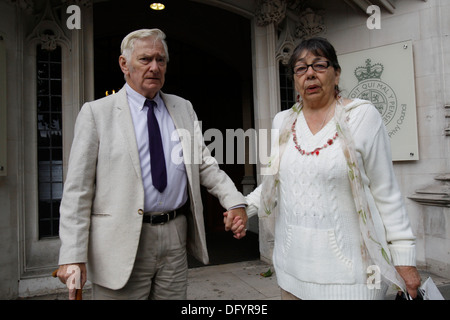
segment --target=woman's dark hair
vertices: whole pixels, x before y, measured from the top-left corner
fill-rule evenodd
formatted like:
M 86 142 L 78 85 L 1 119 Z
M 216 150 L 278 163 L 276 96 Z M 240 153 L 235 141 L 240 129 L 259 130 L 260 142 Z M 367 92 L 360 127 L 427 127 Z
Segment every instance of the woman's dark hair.
M 332 67 L 337 71 L 342 71 L 338 61 L 335 49 L 327 39 L 320 37 L 314 37 L 302 41 L 295 49 L 289 61 L 288 66 L 293 76 L 293 72 L 296 62 L 300 58 L 300 54 L 304 51 L 310 52 L 317 56 L 321 56 L 324 57 L 330 61 Z M 341 91 L 336 84 L 335 91 L 335 97 L 339 96 Z
M 292 73 L 298 59 L 303 51 L 307 51 L 312 53 L 318 56 L 322 56 L 328 59 L 335 70 L 341 70 L 337 57 L 335 49 L 327 39 L 320 37 L 315 37 L 308 39 L 304 40 L 295 48 L 288 65 Z

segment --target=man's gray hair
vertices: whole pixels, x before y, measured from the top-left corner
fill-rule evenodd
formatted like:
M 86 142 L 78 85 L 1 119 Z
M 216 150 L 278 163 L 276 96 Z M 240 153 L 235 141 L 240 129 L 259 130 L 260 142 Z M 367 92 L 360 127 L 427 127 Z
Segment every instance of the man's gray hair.
M 169 60 L 168 49 L 167 44 L 165 40 L 166 36 L 164 32 L 159 29 L 142 29 L 134 31 L 130 33 L 122 40 L 121 47 L 121 53 L 125 58 L 128 63 L 131 59 L 131 55 L 134 49 L 134 41 L 147 38 L 152 38 L 156 41 L 161 41 L 163 45 L 166 57 L 166 62 L 170 61 Z

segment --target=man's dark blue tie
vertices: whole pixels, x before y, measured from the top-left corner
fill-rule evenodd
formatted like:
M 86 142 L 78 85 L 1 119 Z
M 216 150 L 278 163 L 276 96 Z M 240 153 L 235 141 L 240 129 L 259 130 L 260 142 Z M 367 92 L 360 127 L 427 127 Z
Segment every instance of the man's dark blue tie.
M 153 184 L 159 192 L 163 192 L 167 185 L 167 175 L 165 162 L 164 153 L 159 125 L 154 113 L 154 108 L 158 105 L 154 101 L 147 99 L 144 105 L 148 107 L 147 116 L 147 120 L 149 140 L 149 144 L 151 167 L 151 172 Z

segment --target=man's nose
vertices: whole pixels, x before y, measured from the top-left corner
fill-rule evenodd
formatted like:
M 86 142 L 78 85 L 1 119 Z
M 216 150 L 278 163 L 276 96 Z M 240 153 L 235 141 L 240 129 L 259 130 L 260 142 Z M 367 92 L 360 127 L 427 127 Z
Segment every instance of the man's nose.
M 155 59 L 151 61 L 149 65 L 149 70 L 153 72 L 157 72 L 159 71 L 159 67 L 158 63 L 156 59 Z

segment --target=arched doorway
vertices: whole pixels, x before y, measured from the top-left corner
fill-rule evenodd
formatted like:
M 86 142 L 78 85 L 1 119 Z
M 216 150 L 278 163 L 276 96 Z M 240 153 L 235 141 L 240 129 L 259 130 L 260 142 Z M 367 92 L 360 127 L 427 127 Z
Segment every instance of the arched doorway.
M 118 66 L 121 41 L 126 34 L 134 30 L 144 28 L 159 28 L 166 33 L 170 57 L 165 84 L 163 91 L 181 96 L 191 101 L 202 124 L 203 131 L 213 128 L 221 131 L 224 138 L 226 129 L 246 129 L 244 123 L 252 125 L 253 116 L 252 111 L 252 69 L 251 28 L 249 20 L 236 14 L 210 6 L 190 1 L 169 1 L 164 11 L 154 11 L 149 8 L 149 1 L 129 0 L 124 7 L 123 1 L 111 0 L 94 4 L 94 67 L 95 99 L 103 97 L 106 91 L 119 90 L 124 84 L 123 75 Z M 203 189 L 203 198 L 206 232 L 211 264 L 220 264 L 259 258 L 258 235 L 250 233 L 247 237 L 241 240 L 234 239 L 230 233 L 224 233 L 222 214 L 223 210 L 216 198 L 211 196 Z M 254 176 L 254 166 L 227 163 L 220 166 L 229 175 L 242 193 L 242 178 L 249 175 Z M 190 258 L 190 266 L 199 266 L 198 262 Z

